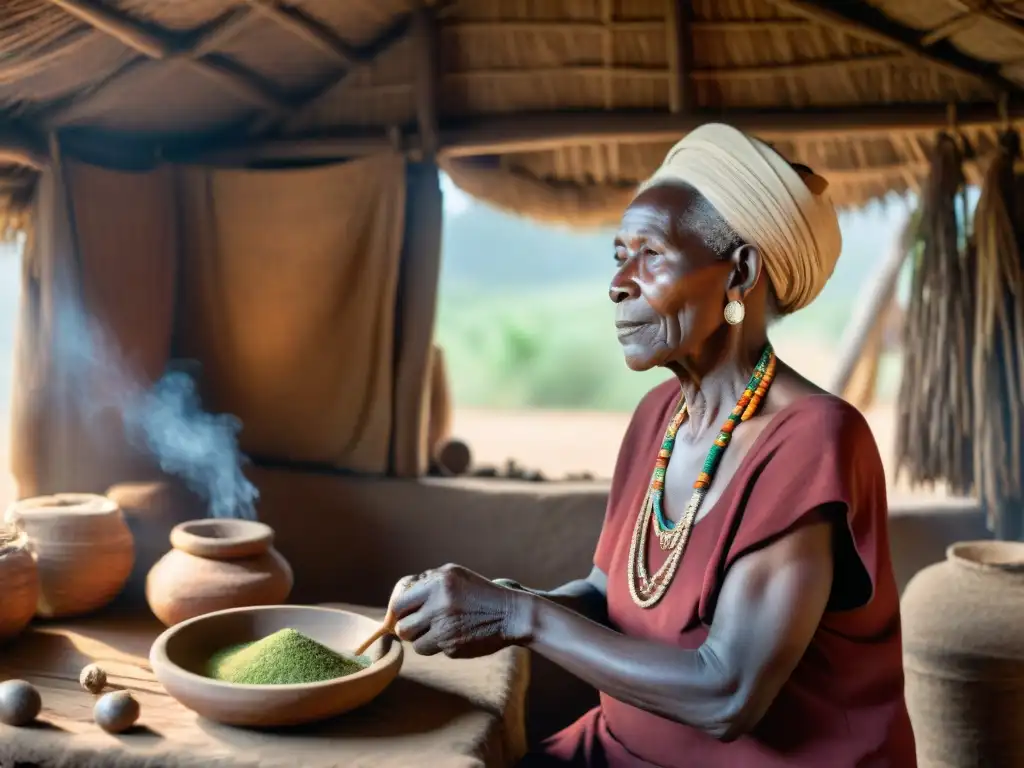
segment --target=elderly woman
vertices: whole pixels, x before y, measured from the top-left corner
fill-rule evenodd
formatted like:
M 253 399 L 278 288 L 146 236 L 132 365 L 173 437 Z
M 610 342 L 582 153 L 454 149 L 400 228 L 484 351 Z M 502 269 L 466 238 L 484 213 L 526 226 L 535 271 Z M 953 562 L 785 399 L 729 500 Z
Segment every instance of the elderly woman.
M 665 768 L 855 768 L 914 768 L 914 742 L 904 702 L 899 603 L 889 553 L 885 477 L 876 444 L 864 419 L 853 407 L 821 390 L 776 358 L 766 332 L 771 319 L 809 305 L 831 274 L 842 246 L 838 223 L 823 180 L 801 166 L 792 166 L 766 145 L 726 125 L 705 125 L 677 144 L 626 210 L 615 243 L 615 270 L 609 290 L 618 338 L 630 369 L 668 368 L 676 378 L 652 390 L 638 406 L 621 446 L 602 532 L 589 576 L 549 592 L 529 590 L 511 581 L 493 582 L 459 566 L 447 566 L 401 583 L 392 602 L 400 635 L 420 653 L 472 658 L 517 644 L 545 656 L 601 691 L 601 705 L 527 757 L 525 765 L 658 766 Z

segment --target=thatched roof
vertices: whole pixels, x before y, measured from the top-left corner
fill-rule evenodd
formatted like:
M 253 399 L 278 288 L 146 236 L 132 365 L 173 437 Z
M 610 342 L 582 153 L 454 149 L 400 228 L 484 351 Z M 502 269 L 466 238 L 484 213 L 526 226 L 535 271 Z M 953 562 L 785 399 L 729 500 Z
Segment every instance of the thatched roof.
M 854 204 L 917 185 L 935 132 L 947 124 L 948 105 L 955 104 L 958 124 L 983 151 L 1000 122 L 1000 97 L 1014 114 L 1024 86 L 1024 21 L 1011 2 L 971 0 L 694 0 L 458 0 L 410 10 L 410 0 L 1 0 L 0 22 L 0 162 L 19 156 L 11 147 L 45 154 L 41 136 L 57 128 L 89 146 L 126 147 L 125 137 L 162 142 L 164 156 L 242 162 L 258 159 L 322 160 L 396 149 L 438 155 L 457 183 L 472 193 L 530 215 L 603 221 L 687 129 L 709 119 L 722 118 L 759 133 L 791 157 L 829 177 L 838 203 Z

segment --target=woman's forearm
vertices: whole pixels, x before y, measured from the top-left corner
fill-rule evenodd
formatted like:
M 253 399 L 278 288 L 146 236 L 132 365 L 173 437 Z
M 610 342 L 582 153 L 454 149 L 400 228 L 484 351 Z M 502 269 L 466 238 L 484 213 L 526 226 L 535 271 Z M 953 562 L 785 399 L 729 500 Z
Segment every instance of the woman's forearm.
M 592 621 L 605 626 L 608 621 L 606 596 L 587 579 L 580 579 L 568 583 L 550 591 L 540 591 L 528 590 L 533 594 L 551 601 Z
M 606 578 L 600 570 L 595 568 L 587 578 L 574 580 L 552 590 L 539 590 L 528 588 L 517 582 L 509 579 L 496 579 L 495 582 L 507 587 L 547 599 L 602 625 L 608 625 L 606 587 Z
M 743 708 L 739 687 L 707 649 L 689 650 L 625 636 L 582 616 L 556 599 L 533 595 L 524 598 L 524 637 L 521 644 L 542 655 L 613 698 L 674 721 L 693 726 L 719 738 L 728 738 L 739 726 Z

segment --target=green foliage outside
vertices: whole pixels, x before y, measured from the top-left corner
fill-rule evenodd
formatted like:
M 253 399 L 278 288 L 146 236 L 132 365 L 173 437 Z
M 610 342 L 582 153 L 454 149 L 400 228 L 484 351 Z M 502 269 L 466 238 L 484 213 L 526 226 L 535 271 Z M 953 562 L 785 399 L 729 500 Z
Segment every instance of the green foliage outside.
M 444 349 L 456 405 L 506 409 L 537 408 L 630 411 L 647 390 L 667 376 L 661 370 L 640 374 L 627 370 L 615 335 L 613 307 L 606 293 L 613 268 L 611 231 L 579 231 L 543 226 L 463 200 L 456 211 L 447 212 L 436 337 Z M 778 348 L 804 340 L 836 347 L 865 280 L 888 252 L 903 215 L 898 204 L 844 216 L 844 254 L 828 287 L 811 307 L 780 322 L 772 332 Z M 898 383 L 898 360 L 885 360 L 881 384 L 882 394 L 893 391 Z

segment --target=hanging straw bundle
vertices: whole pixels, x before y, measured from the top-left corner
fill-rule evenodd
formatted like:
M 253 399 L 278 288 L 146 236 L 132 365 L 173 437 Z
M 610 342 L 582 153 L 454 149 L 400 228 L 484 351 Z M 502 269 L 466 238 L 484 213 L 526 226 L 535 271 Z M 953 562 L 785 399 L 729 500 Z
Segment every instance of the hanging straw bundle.
M 977 258 L 975 344 L 972 365 L 975 434 L 974 471 L 978 495 L 988 513 L 989 526 L 1003 538 L 1020 538 L 1021 526 L 1019 504 L 1024 498 L 1021 427 L 1024 398 L 1024 273 L 1021 256 L 1021 232 L 1014 223 L 1019 221 L 1021 195 L 1017 194 L 1014 164 L 1020 153 L 1020 137 L 1015 131 L 1007 130 L 1000 136 L 998 152 L 986 171 L 974 219 L 974 228 Z
M 899 396 L 897 451 L 898 472 L 906 471 L 913 485 L 945 482 L 954 493 L 965 494 L 973 490 L 972 418 L 973 404 L 969 381 L 974 329 L 974 287 L 973 252 L 963 231 L 967 220 L 962 144 L 959 138 L 944 132 L 937 139 L 928 180 L 922 198 L 913 239 L 911 292 L 904 329 L 904 368 Z

